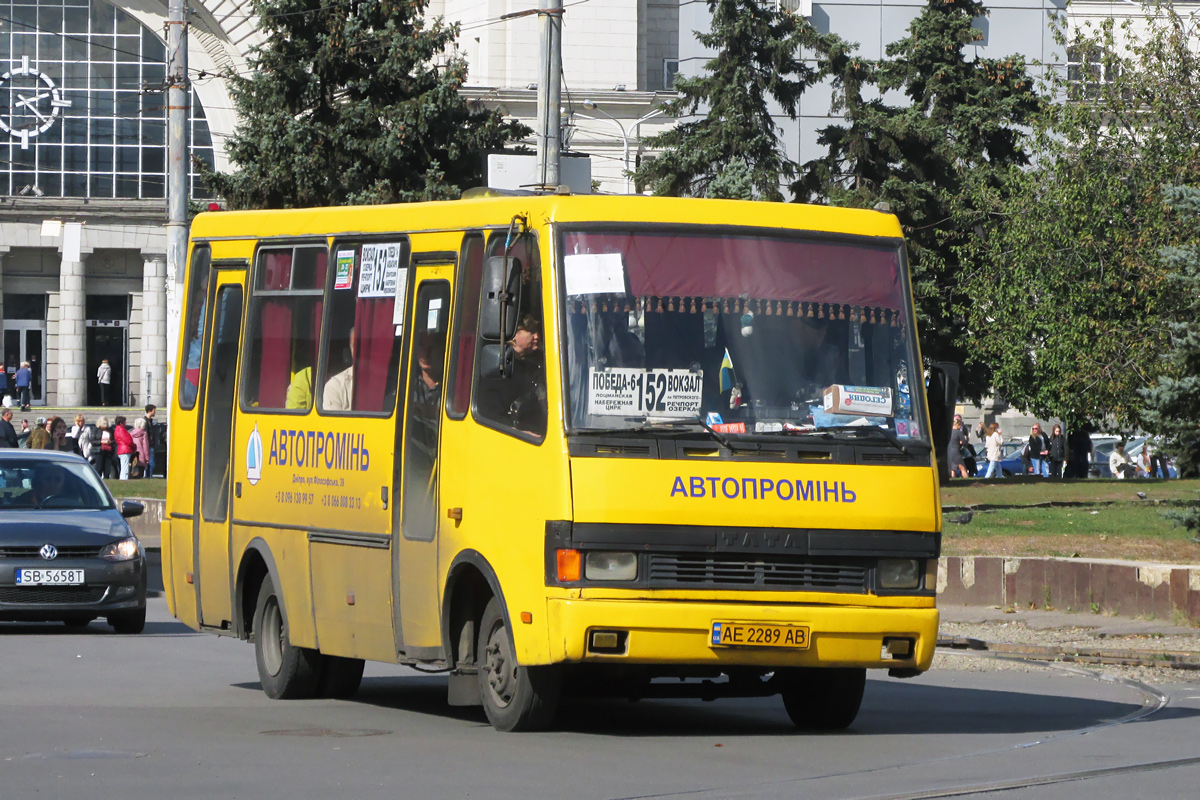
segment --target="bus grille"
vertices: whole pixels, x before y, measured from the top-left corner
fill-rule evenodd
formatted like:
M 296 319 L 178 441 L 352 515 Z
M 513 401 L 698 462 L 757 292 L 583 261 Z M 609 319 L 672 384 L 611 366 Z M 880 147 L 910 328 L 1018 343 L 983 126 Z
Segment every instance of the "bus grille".
M 859 564 L 820 562 L 804 559 L 778 557 L 751 559 L 737 556 L 652 554 L 650 558 L 649 575 L 650 586 L 657 588 L 672 586 L 703 586 L 762 589 L 782 588 L 866 592 L 868 567 Z
M 17 604 L 78 604 L 95 603 L 102 600 L 107 590 L 107 586 L 76 586 L 74 587 L 0 587 L 0 603 Z

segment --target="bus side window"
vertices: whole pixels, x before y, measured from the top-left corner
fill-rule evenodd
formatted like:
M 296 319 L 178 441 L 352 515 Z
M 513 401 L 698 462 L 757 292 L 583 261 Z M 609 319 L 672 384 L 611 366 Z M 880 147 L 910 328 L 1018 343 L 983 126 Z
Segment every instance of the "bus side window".
M 484 257 L 484 240 L 481 234 L 466 234 L 461 254 L 458 296 L 453 331 L 453 341 L 448 375 L 447 410 L 448 416 L 453 419 L 463 419 L 469 407 L 475 356 L 477 324 Z
M 511 359 L 510 368 L 502 375 L 500 369 L 500 357 L 486 357 L 482 344 L 477 344 L 475 410 L 477 417 L 498 427 L 540 438 L 546 433 L 547 411 L 544 351 L 542 345 L 543 318 L 540 265 L 536 239 L 530 234 L 524 234 L 514 244 L 508 256 L 520 264 L 522 269 L 520 299 L 517 307 L 509 312 L 515 314 L 517 325 L 516 334 L 506 348 L 492 347 L 489 351 Z M 504 255 L 505 233 L 497 233 L 488 242 L 488 257 Z
M 319 386 L 320 409 L 325 412 L 391 413 L 395 405 L 401 344 L 394 318 L 397 288 L 405 291 L 410 252 L 408 240 L 398 235 L 394 241 L 355 243 L 337 241 L 334 247 L 335 269 L 325 352 L 326 356 Z
M 253 303 L 249 321 L 249 344 L 248 365 L 242 387 L 242 404 L 245 409 L 306 411 L 312 407 L 313 377 L 316 369 L 328 251 L 323 245 L 260 250 L 255 270 Z
M 196 402 L 200 377 L 207 280 L 211 258 L 211 249 L 206 245 L 194 246 L 190 268 L 190 283 L 188 289 L 188 303 L 184 332 L 185 350 L 182 357 L 183 365 L 177 366 L 180 376 L 179 405 L 184 410 L 193 408 Z

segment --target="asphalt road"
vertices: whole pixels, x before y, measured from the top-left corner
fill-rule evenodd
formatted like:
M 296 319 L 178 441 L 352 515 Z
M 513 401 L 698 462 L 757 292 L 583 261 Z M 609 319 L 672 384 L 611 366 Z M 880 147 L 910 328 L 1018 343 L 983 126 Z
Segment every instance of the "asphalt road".
M 1150 689 L 1096 680 L 1049 668 L 999 672 L 939 671 L 911 681 L 871 678 L 862 712 L 851 731 L 835 735 L 795 734 L 777 700 L 597 702 L 569 707 L 560 731 L 543 734 L 499 734 L 490 728 L 479 711 L 445 706 L 445 678 L 393 666 L 369 664 L 362 690 L 354 700 L 270 701 L 258 687 L 252 647 L 239 641 L 194 633 L 168 616 L 163 598 L 153 598 L 146 633 L 120 637 L 98 621 L 79 633 L 60 625 L 0 624 L 0 799 L 29 798 L 506 798 L 841 798 L 977 796 L 1016 782 L 1005 798 L 1195 797 L 1200 780 L 1200 686 L 1165 686 L 1166 706 Z M 1030 786 L 1030 779 L 1047 776 L 1053 782 Z

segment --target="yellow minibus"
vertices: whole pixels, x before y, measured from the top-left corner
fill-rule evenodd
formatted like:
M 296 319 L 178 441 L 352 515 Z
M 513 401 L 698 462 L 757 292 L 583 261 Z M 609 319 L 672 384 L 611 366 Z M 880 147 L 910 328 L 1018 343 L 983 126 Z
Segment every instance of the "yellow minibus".
M 262 688 L 271 698 L 348 697 L 359 688 L 365 659 L 446 671 L 450 704 L 481 705 L 496 729 L 527 730 L 548 726 L 564 695 L 740 697 L 780 695 L 791 720 L 805 729 L 845 728 L 858 714 L 868 668 L 906 678 L 929 668 L 936 639 L 935 581 L 941 516 L 930 416 L 945 418 L 944 400 L 927 399 L 903 239 L 896 217 L 879 211 L 720 200 L 489 193 L 472 199 L 404 205 L 203 213 L 192 224 L 169 428 L 170 462 L 162 557 L 170 612 L 193 629 L 253 641 Z

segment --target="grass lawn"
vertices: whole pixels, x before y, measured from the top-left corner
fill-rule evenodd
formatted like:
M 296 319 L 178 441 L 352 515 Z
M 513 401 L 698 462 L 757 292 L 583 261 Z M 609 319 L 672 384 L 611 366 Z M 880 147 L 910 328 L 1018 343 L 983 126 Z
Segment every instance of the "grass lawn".
M 942 489 L 944 555 L 1048 556 L 1145 560 L 1179 564 L 1200 564 L 1200 545 L 1192 541 L 1192 534 L 1163 517 L 1161 511 L 1200 497 L 1200 480 L 1125 480 L 1049 481 L 1028 477 L 991 481 L 958 481 Z M 969 523 L 955 524 L 968 508 L 973 512 Z M 1147 495 L 1144 499 L 1138 497 L 1139 490 Z
M 105 483 L 116 498 L 120 499 L 131 498 L 164 499 L 167 482 L 165 478 L 149 478 L 145 479 L 133 479 L 125 481 L 114 479 L 106 479 Z

